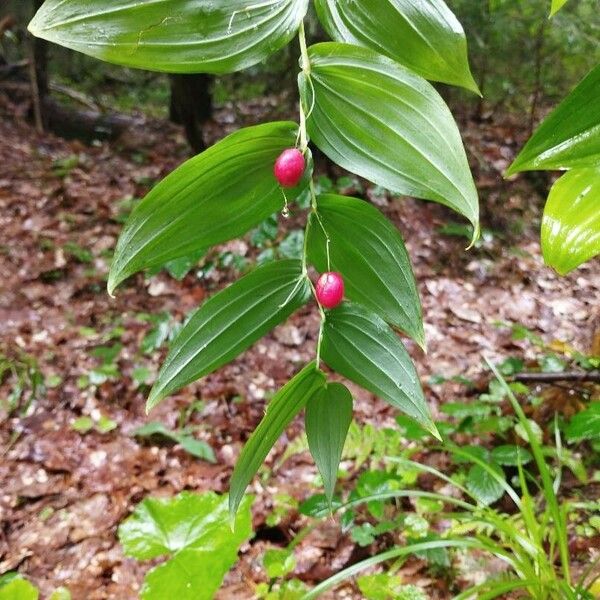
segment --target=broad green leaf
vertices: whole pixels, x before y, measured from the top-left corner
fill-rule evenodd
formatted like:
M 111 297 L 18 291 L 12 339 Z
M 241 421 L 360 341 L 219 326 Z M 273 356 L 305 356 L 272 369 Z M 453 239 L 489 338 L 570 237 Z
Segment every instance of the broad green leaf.
M 426 79 L 457 85 L 479 93 L 478 87 L 471 74 L 468 61 L 466 36 L 460 23 L 443 0 L 361 0 L 315 0 L 317 13 L 323 26 L 334 40 L 367 47 L 393 59 Z
M 504 487 L 489 472 L 479 465 L 473 465 L 470 469 L 467 475 L 466 486 L 471 493 L 477 498 L 480 503 L 487 506 L 494 503 L 502 497 L 504 493 Z M 490 462 L 490 466 L 496 470 L 499 475 L 503 476 L 503 470 L 494 463 Z
M 600 253 L 600 168 L 576 169 L 563 175 L 552 187 L 544 211 L 541 232 L 542 250 L 545 262 L 563 276 Z
M 29 30 L 33 35 L 111 63 L 151 70 L 178 73 L 229 73 L 257 64 L 289 42 L 306 13 L 308 0 L 263 0 L 256 2 L 241 0 L 150 0 L 143 2 L 128 0 L 47 0 L 30 23 Z
M 318 214 L 312 214 L 309 231 L 308 248 L 309 259 L 320 272 L 334 270 L 343 273 L 347 298 L 361 304 L 379 315 L 385 320 L 414 338 L 420 345 L 424 347 L 424 335 L 421 305 L 409 257 L 400 232 L 376 208 L 364 201 L 348 197 L 332 195 L 318 196 Z M 328 265 L 328 250 L 330 261 Z
M 492 450 L 491 455 L 492 458 L 497 464 L 507 466 L 527 465 L 533 458 L 530 452 L 525 448 L 514 445 L 503 445 L 497 447 Z
M 600 402 L 592 402 L 587 409 L 579 413 L 572 418 L 566 430 L 566 437 L 571 442 L 586 440 L 600 440 Z
M 177 598 L 181 600 L 210 600 L 220 585 L 226 573 L 236 561 L 239 547 L 252 534 L 251 497 L 246 497 L 236 518 L 233 531 L 230 524 L 227 497 L 208 492 L 201 494 L 183 492 L 173 498 L 162 499 L 148 498 L 137 506 L 132 516 L 122 523 L 119 529 L 119 538 L 124 547 L 125 554 L 143 560 L 157 557 L 166 554 L 173 555 L 169 560 L 149 571 L 145 579 L 141 594 L 143 600 L 161 600 L 165 598 Z
M 19 577 L 12 580 L 0 588 L 0 600 L 38 600 L 39 594 L 38 590 L 28 581 Z
M 148 399 L 147 406 L 148 412 L 169 394 L 217 369 L 230 361 L 284 320 L 307 301 L 310 295 L 308 281 L 302 273 L 301 260 L 283 260 L 264 264 L 206 301 L 193 315 L 183 327 L 173 342 Z
M 64 587 L 60 587 L 55 589 L 49 598 L 49 600 L 73 600 L 69 590 Z
M 507 171 L 507 176 L 521 171 L 568 169 L 582 167 L 597 167 L 600 162 L 600 95 L 597 91 L 600 87 L 600 64 L 592 70 L 551 114 L 546 118 L 527 143 Z
M 550 16 L 552 16 L 555 14 L 566 4 L 567 0 L 552 0 Z
M 339 383 L 329 383 L 310 398 L 306 406 L 305 418 L 306 430 L 309 448 L 322 477 L 327 498 L 331 502 L 336 484 L 338 469 L 348 430 L 352 420 L 352 396 L 349 390 L 343 385 Z
M 14 571 L 8 571 L 0 576 L 0 588 L 6 585 L 12 581 L 18 579 L 23 579 L 22 575 L 18 572 Z
M 312 141 L 332 160 L 344 168 L 394 192 L 439 202 L 464 215 L 474 226 L 476 236 L 479 230 L 478 197 L 457 126 L 446 104 L 431 84 L 397 63 L 369 49 L 338 43 L 324 43 L 309 47 L 310 73 L 300 73 L 299 82 L 303 105 L 307 115 L 307 127 Z
M 295 145 L 298 126 L 290 122 L 275 122 L 242 129 L 230 135 L 204 152 L 187 161 L 163 180 L 135 207 L 119 239 L 109 276 L 108 289 L 111 294 L 118 284 L 133 273 L 153 266 L 165 264 L 174 259 L 191 255 L 202 249 L 240 236 L 284 206 L 284 195 L 273 174 L 273 164 L 282 150 Z M 311 169 L 307 169 L 307 176 L 297 189 L 286 192 L 290 201 L 306 186 Z
M 264 461 L 269 452 L 290 422 L 304 407 L 313 394 L 325 385 L 325 376 L 314 363 L 310 363 L 290 380 L 282 389 L 277 392 L 270 402 L 264 417 L 243 448 L 234 469 L 230 483 L 230 493 L 229 497 L 230 515 L 235 515 L 246 488 Z
M 167 599 L 188 600 L 213 600 L 215 594 L 221 585 L 224 577 L 237 560 L 238 556 L 238 546 L 231 544 L 219 544 L 215 550 L 207 550 L 185 549 L 179 552 L 170 560 L 154 568 L 148 572 L 145 578 L 141 593 L 141 600 L 163 600 Z
M 330 368 L 380 397 L 416 420 L 435 436 L 439 438 L 439 434 L 433 422 L 414 366 L 402 343 L 393 331 L 380 317 L 357 304 L 346 302 L 339 307 L 327 313 L 323 333 L 321 356 Z
M 172 498 L 146 498 L 135 509 L 132 515 L 119 526 L 118 533 L 125 554 L 140 560 L 146 560 L 169 554 L 173 554 L 183 549 L 192 548 L 197 550 L 214 551 L 219 545 L 224 547 L 233 542 L 241 542 L 250 535 L 250 512 L 251 498 L 247 497 L 237 516 L 235 531 L 232 532 L 228 515 L 228 501 L 226 496 L 220 496 L 213 492 L 197 493 L 183 492 Z

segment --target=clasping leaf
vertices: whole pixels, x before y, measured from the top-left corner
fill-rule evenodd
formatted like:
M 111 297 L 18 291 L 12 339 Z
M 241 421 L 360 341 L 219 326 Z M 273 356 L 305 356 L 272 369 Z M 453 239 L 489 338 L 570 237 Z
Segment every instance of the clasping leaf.
M 230 361 L 284 320 L 307 301 L 310 296 L 308 281 L 303 273 L 301 260 L 283 260 L 264 264 L 206 301 L 193 315 L 178 334 L 162 367 L 147 402 L 147 410 L 150 410 L 169 394 L 217 369 Z
M 309 447 L 323 480 L 326 496 L 331 506 L 339 466 L 346 438 L 352 419 L 352 410 L 353 406 L 351 393 L 345 386 L 339 383 L 329 383 L 314 394 L 307 403 L 305 417 L 306 431 Z
M 325 376 L 314 363 L 310 363 L 284 386 L 272 399 L 269 404 L 264 418 L 252 434 L 242 451 L 234 469 L 230 483 L 230 515 L 234 517 L 246 488 L 264 461 L 269 452 L 290 422 L 301 411 L 312 396 L 325 385 Z
M 357 304 L 344 302 L 341 306 L 327 313 L 322 340 L 321 355 L 326 364 L 335 371 L 370 391 L 416 420 L 433 435 L 439 439 L 439 434 L 433 422 L 414 366 L 405 348 L 394 332 L 380 317 Z
M 29 25 L 29 31 L 36 36 L 111 63 L 150 70 L 177 73 L 231 73 L 257 64 L 288 43 L 294 35 L 306 13 L 309 0 L 258 0 L 254 2 L 246 0 L 149 0 L 132 2 L 128 0 L 46 0 Z
M 273 163 L 285 148 L 295 146 L 298 125 L 290 122 L 275 122 L 242 129 L 228 136 L 204 152 L 187 161 L 160 182 L 134 209 L 119 239 L 108 279 L 108 290 L 111 294 L 119 283 L 131 274 L 150 267 L 162 265 L 174 259 L 191 255 L 199 250 L 241 236 L 285 205 L 285 197 L 273 174 Z M 311 171 L 307 169 L 303 180 L 298 187 L 285 192 L 291 201 L 307 186 Z
M 434 201 L 446 205 L 466 217 L 473 225 L 475 239 L 479 234 L 479 216 L 478 197 L 458 128 L 449 109 L 433 86 L 425 80 L 392 60 L 369 49 L 342 43 L 323 43 L 309 47 L 310 73 L 299 74 L 299 84 L 310 138 L 329 158 L 344 168 L 396 193 Z

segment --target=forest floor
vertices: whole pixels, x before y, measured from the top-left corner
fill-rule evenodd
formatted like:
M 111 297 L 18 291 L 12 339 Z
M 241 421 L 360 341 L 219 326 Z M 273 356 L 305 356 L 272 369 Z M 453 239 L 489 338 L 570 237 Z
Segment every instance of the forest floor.
M 138 274 L 119 289 L 114 300 L 105 292 L 105 277 L 129 199 L 144 196 L 150 182 L 158 180 L 186 158 L 187 150 L 179 128 L 149 120 L 117 142 L 88 146 L 37 133 L 20 119 L 0 114 L 0 354 L 14 361 L 35 361 L 29 372 L 41 373 L 47 388 L 9 417 L 0 413 L 0 573 L 17 568 L 41 589 L 44 598 L 57 585 L 67 585 L 75 600 L 136 599 L 146 570 L 152 565 L 124 557 L 116 536 L 117 525 L 148 495 L 170 496 L 182 490 L 226 492 L 231 471 L 241 447 L 262 416 L 266 398 L 313 356 L 318 323 L 316 306 L 308 306 L 228 366 L 166 400 L 147 418 L 144 409 L 147 387 L 165 354 L 165 346 L 153 351 L 149 331 L 159 337 L 210 294 L 236 278 L 235 268 L 216 269 L 199 279 L 194 268 L 181 282 L 162 272 L 150 279 Z M 548 180 L 534 175 L 507 182 L 500 176 L 524 138 L 510 118 L 503 122 L 467 123 L 464 131 L 484 209 L 483 220 L 487 231 L 480 246 L 466 253 L 466 238 L 439 232 L 455 216 L 440 206 L 408 199 L 395 200 L 369 189 L 366 194 L 396 223 L 405 236 L 422 296 L 428 351 L 426 355 L 408 340 L 406 345 L 415 360 L 434 414 L 441 419 L 440 404 L 463 399 L 465 390 L 457 383 L 430 384 L 431 375 L 484 377 L 483 356 L 499 361 L 515 354 L 527 360 L 535 354 L 529 340 L 514 340 L 509 324 L 521 324 L 550 344 L 559 341 L 587 353 L 600 337 L 600 262 L 594 261 L 562 279 L 543 265 L 538 242 L 540 209 Z M 252 599 L 255 583 L 267 580 L 259 560 L 266 548 L 284 545 L 309 521 L 293 510 L 275 527 L 266 523 L 276 495 L 287 494 L 299 500 L 314 492 L 315 468 L 307 452 L 300 451 L 280 461 L 284 449 L 302 430 L 298 420 L 269 457 L 270 478 L 254 481 L 254 539 L 243 547 L 240 561 L 227 577 L 219 598 Z M 312 585 L 366 555 L 333 520 L 326 520 L 297 545 L 295 576 Z M 204 403 L 185 418 L 214 450 L 218 461 L 212 464 L 190 456 L 182 448 L 136 439 L 131 433 L 151 419 L 175 429 L 186 407 L 200 398 Z M 273 117 L 276 101 L 247 106 L 232 119 L 230 110 L 218 111 L 208 133 L 215 140 L 236 127 Z M 394 427 L 393 410 L 353 385 L 356 421 Z M 448 598 L 446 583 L 433 577 L 422 560 L 413 557 L 403 567 L 404 580 L 420 584 L 434 598 Z M 228 244 L 226 250 L 252 261 L 258 251 L 247 241 Z M 77 431 L 74 422 L 85 416 L 104 423 L 109 431 Z M 93 349 L 119 344 L 116 357 L 103 358 Z M 14 379 L 6 376 L 0 383 L 0 398 L 8 397 Z M 280 238 L 296 223 L 294 216 L 280 220 Z M 330 597 L 360 597 L 349 584 Z M 148 315 L 170 314 L 161 326 Z

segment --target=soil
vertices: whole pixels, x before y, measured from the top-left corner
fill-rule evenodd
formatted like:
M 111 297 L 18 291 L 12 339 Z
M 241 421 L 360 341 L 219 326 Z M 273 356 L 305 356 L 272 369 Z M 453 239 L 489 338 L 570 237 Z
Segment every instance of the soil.
M 166 349 L 145 355 L 139 347 L 152 325 L 139 314 L 167 312 L 178 322 L 202 300 L 238 277 L 234 269 L 222 269 L 200 280 L 194 270 L 179 282 L 163 271 L 150 279 L 138 274 L 123 285 L 112 299 L 104 290 L 110 255 L 119 234 L 123 198 L 144 196 L 149 182 L 160 179 L 189 155 L 180 129 L 166 123 L 144 120 L 116 143 L 88 146 L 37 133 L 5 105 L 0 117 L 0 352 L 11 359 L 33 358 L 44 378 L 55 383 L 11 415 L 0 414 L 0 573 L 16 568 L 39 587 L 44 598 L 58 585 L 68 586 L 75 600 L 136 599 L 145 573 L 153 565 L 125 557 L 115 535 L 119 524 L 146 495 L 170 496 L 182 490 L 226 492 L 230 473 L 243 444 L 260 420 L 268 397 L 313 356 L 318 324 L 317 306 L 310 304 L 228 366 L 166 400 L 147 418 L 144 408 L 147 387 L 135 382 L 134 369 L 144 367 L 155 375 Z M 600 336 L 600 264 L 596 259 L 563 279 L 542 264 L 538 239 L 540 210 L 550 179 L 536 174 L 504 182 L 501 174 L 524 139 L 516 122 L 507 119 L 481 123 L 465 122 L 463 129 L 481 196 L 486 231 L 481 246 L 466 252 L 467 239 L 439 232 L 441 226 L 460 219 L 441 206 L 410 199 L 392 199 L 368 188 L 367 194 L 404 234 L 420 288 L 426 325 L 427 355 L 407 339 L 406 344 L 417 365 L 434 413 L 441 420 L 440 403 L 461 400 L 466 392 L 459 384 L 429 385 L 431 374 L 484 378 L 483 357 L 498 361 L 513 355 L 533 360 L 536 351 L 527 340 L 515 341 L 506 323 L 520 323 L 548 342 L 589 353 Z M 227 577 L 219 598 L 252 599 L 255 584 L 267 580 L 259 562 L 265 549 L 287 544 L 309 521 L 294 510 L 274 528 L 265 522 L 279 493 L 301 500 L 314 492 L 315 468 L 307 452 L 301 450 L 281 462 L 284 450 L 303 431 L 300 420 L 291 426 L 267 461 L 272 476 L 253 482 L 255 538 L 242 549 L 240 561 Z M 295 576 L 312 585 L 372 552 L 355 545 L 334 520 L 325 520 L 297 546 Z M 133 438 L 132 431 L 152 419 L 174 429 L 183 410 L 200 398 L 205 405 L 189 417 L 198 437 L 213 447 L 218 460 L 214 465 L 192 457 L 181 448 Z M 274 118 L 276 98 L 239 109 L 234 119 L 228 106 L 218 112 L 208 134 L 214 141 L 240 126 Z M 395 414 L 387 405 L 352 384 L 357 422 L 393 427 Z M 123 345 L 116 363 L 120 374 L 96 385 L 82 385 L 82 378 L 99 367 L 99 359 L 90 354 L 94 348 L 119 342 Z M 420 584 L 435 598 L 449 598 L 447 583 L 432 576 L 421 559 L 408 560 L 401 571 L 405 581 Z M 79 417 L 103 415 L 117 424 L 109 433 L 75 431 L 71 425 Z M 252 259 L 257 251 L 246 241 L 225 246 Z M 330 597 L 361 597 L 350 584 Z M 294 216 L 281 220 L 281 235 L 300 221 Z M 0 398 L 7 398 L 13 378 L 3 377 Z M 76 156 L 75 165 L 65 170 L 55 161 Z M 327 165 L 329 175 L 342 174 Z

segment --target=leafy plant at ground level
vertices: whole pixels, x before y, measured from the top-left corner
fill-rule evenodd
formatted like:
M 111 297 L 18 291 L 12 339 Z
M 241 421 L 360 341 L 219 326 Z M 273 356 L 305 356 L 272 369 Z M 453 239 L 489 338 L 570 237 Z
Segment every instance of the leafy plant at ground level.
M 477 551 L 494 555 L 505 563 L 509 570 L 506 574 L 460 593 L 456 598 L 462 600 L 499 597 L 511 591 L 525 591 L 533 600 L 591 600 L 589 590 L 595 582 L 588 569 L 576 581 L 571 577 L 567 532 L 568 503 L 559 504 L 555 490 L 560 485 L 562 448 L 558 437 L 558 447 L 553 456 L 558 462 L 556 473 L 552 472 L 536 434 L 509 386 L 495 367 L 491 367 L 512 407 L 529 443 L 529 449 L 512 446 L 499 446 L 490 453 L 478 447 L 460 447 L 445 443 L 443 448 L 460 460 L 474 464 L 487 483 L 474 489 L 457 478 L 428 465 L 423 465 L 406 458 L 388 457 L 389 464 L 397 464 L 437 478 L 441 484 L 453 486 L 462 496 L 425 491 L 397 485 L 394 473 L 369 473 L 344 502 L 336 500 L 333 505 L 334 511 L 343 511 L 342 522 L 361 505 L 369 506 L 371 514 L 383 518 L 383 510 L 373 513 L 372 508 L 387 500 L 408 498 L 424 511 L 429 511 L 447 525 L 441 537 L 431 539 L 427 534 L 427 520 L 422 531 L 418 528 L 411 532 L 419 523 L 410 524 L 403 517 L 396 521 L 382 521 L 378 526 L 362 527 L 361 535 L 370 531 L 375 535 L 397 528 L 404 533 L 407 543 L 349 567 L 320 584 L 303 597 L 309 600 L 368 568 L 405 556 L 452 548 Z M 490 485 L 496 486 L 511 499 L 516 509 L 516 514 L 505 514 L 489 507 L 487 493 Z M 490 460 L 518 468 L 518 488 L 513 488 Z M 312 499 L 300 508 L 306 515 L 325 516 L 328 512 L 327 505 Z M 536 467 L 539 484 L 532 495 L 531 481 L 538 482 L 524 472 L 524 465 L 528 463 Z M 365 540 L 368 545 L 373 541 L 372 537 Z
M 0 350 L 0 382 L 9 381 L 10 390 L 8 394 L 0 400 L 0 408 L 9 415 L 18 410 L 25 413 L 40 394 L 44 394 L 45 388 L 44 378 L 35 359 L 25 353 L 18 353 L 16 357 L 5 353 Z
M 587 408 L 574 416 L 566 428 L 566 436 L 569 441 L 591 440 L 596 441 L 600 441 L 600 401 L 596 401 L 591 403 Z
M 227 498 L 208 491 L 202 494 L 183 492 L 171 499 L 147 498 L 138 505 L 131 516 L 119 526 L 118 535 L 126 555 L 142 561 L 167 556 L 168 560 L 148 571 L 140 596 L 145 600 L 161 600 L 165 598 L 176 597 L 181 600 L 210 600 L 221 584 L 223 578 L 237 559 L 238 548 L 252 535 L 251 498 L 247 497 L 242 501 L 234 521 L 229 518 Z
M 0 576 L 0 600 L 38 600 L 39 596 L 39 592 L 37 588 L 17 572 L 8 572 Z M 68 589 L 64 587 L 59 587 L 53 591 L 47 600 L 71 600 L 71 595 Z
M 400 577 L 386 573 L 372 575 L 365 575 L 357 578 L 357 583 L 360 590 L 364 597 L 368 600 L 428 600 L 427 595 L 417 587 L 412 585 L 404 585 Z
M 162 423 L 156 422 L 151 422 L 136 429 L 132 434 L 138 438 L 155 438 L 164 439 L 179 444 L 185 451 L 194 456 L 212 463 L 216 463 L 216 458 L 213 449 L 205 442 L 194 437 L 191 429 L 186 427 L 182 429 L 172 430 L 167 429 Z

